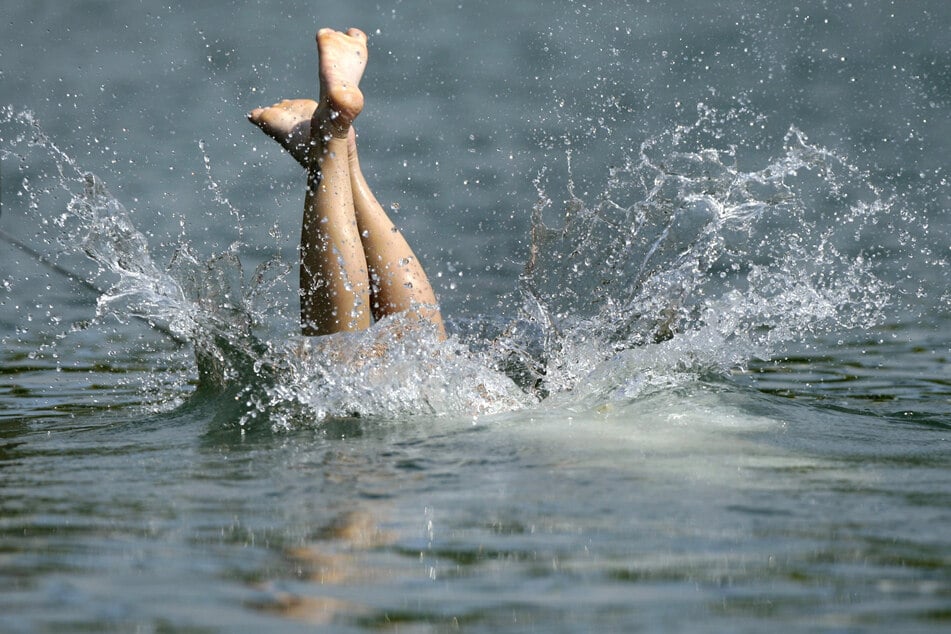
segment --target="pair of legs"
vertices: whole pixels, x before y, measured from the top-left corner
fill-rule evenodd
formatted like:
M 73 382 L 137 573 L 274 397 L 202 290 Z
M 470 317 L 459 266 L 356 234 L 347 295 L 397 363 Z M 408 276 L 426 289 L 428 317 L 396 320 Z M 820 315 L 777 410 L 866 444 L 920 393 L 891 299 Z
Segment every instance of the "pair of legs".
M 319 62 L 319 102 L 305 99 L 283 101 L 270 107 L 252 110 L 248 119 L 281 144 L 308 171 L 300 249 L 300 292 L 301 326 L 303 335 L 323 335 L 368 328 L 373 320 L 400 313 L 431 322 L 441 337 L 445 337 L 444 327 L 428 277 L 403 236 L 392 223 L 366 183 L 359 164 L 353 122 L 362 110 L 364 99 L 358 85 L 367 63 L 366 34 L 355 28 L 344 33 L 322 28 L 317 35 Z

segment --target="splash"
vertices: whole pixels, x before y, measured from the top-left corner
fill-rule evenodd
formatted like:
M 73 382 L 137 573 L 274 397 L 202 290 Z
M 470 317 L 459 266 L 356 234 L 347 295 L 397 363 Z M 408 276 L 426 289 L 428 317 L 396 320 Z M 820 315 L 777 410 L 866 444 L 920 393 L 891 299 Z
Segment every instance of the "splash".
M 47 262 L 53 265 L 70 254 L 81 253 L 95 266 L 78 275 L 98 293 L 95 318 L 72 325 L 54 339 L 60 341 L 82 331 L 104 328 L 108 321 L 142 320 L 193 352 L 198 381 L 195 399 L 211 399 L 220 405 L 219 421 L 245 427 L 263 423 L 277 430 L 318 422 L 334 416 L 397 416 L 414 413 L 479 415 L 526 406 L 531 400 L 482 355 L 469 352 L 459 341 L 441 343 L 434 333 L 401 319 L 386 319 L 366 332 L 322 338 L 319 342 L 302 341 L 297 333 L 271 333 L 275 314 L 297 314 L 280 296 L 293 266 L 275 255 L 246 276 L 239 256 L 243 243 L 235 242 L 222 252 L 203 259 L 186 239 L 174 246 L 169 263 L 160 266 L 151 253 L 145 236 L 135 228 L 130 212 L 110 193 L 101 179 L 83 170 L 44 133 L 32 114 L 6 109 L 2 112 L 4 158 L 16 157 L 24 172 L 19 190 L 31 215 L 40 219 L 40 240 L 53 247 L 54 254 Z M 239 219 L 240 213 L 215 187 L 215 200 Z M 61 198 L 67 199 L 60 213 L 48 219 L 44 213 Z
M 533 348 L 516 332 L 505 333 L 498 345 L 526 372 L 536 391 L 544 395 L 574 390 L 574 395 L 615 393 L 627 398 L 710 372 L 724 373 L 755 358 L 768 358 L 789 343 L 827 332 L 870 327 L 882 321 L 889 302 L 889 287 L 866 252 L 877 224 L 892 214 L 892 205 L 864 174 L 831 151 L 810 143 L 801 131 L 792 126 L 785 137 L 781 155 L 759 169 L 745 170 L 738 166 L 738 149 L 724 141 L 723 122 L 741 117 L 735 110 L 722 115 L 700 104 L 696 121 L 644 142 L 636 156 L 610 171 L 605 191 L 593 204 L 577 198 L 569 181 L 566 209 L 557 224 L 545 219 L 553 203 L 542 187 L 533 214 L 530 254 L 519 282 L 522 323 L 531 324 L 538 342 Z
M 644 142 L 627 161 L 609 171 L 603 193 L 593 201 L 580 200 L 570 182 L 563 214 L 553 220 L 554 204 L 538 178 L 539 199 L 533 210 L 529 254 L 513 295 L 518 314 L 456 323 L 456 333 L 445 343 L 420 325 L 396 318 L 386 319 L 365 332 L 306 341 L 291 333 L 272 332 L 277 315 L 297 309 L 278 299 L 294 266 L 274 256 L 246 276 L 240 261 L 241 241 L 210 258 L 201 258 L 183 237 L 165 266 L 156 263 L 129 213 L 96 176 L 83 171 L 46 136 L 30 114 L 3 110 L 4 156 L 24 159 L 23 148 L 40 149 L 55 168 L 44 175 L 41 188 L 24 176 L 20 193 L 63 252 L 83 252 L 96 267 L 86 276 L 101 289 L 94 325 L 108 318 L 144 320 L 194 351 L 198 398 L 217 399 L 228 424 L 286 429 L 339 416 L 402 416 L 408 414 L 485 414 L 533 406 L 543 399 L 566 406 L 592 406 L 607 399 L 630 399 L 693 382 L 781 352 L 786 345 L 808 337 L 881 324 L 890 301 L 890 286 L 880 274 L 882 252 L 875 249 L 875 235 L 900 209 L 842 157 L 813 143 L 797 128 L 790 128 L 776 157 L 753 169 L 740 168 L 743 151 L 730 143 L 723 124 L 742 117 L 735 112 L 720 114 L 700 105 L 697 120 Z M 57 187 L 68 199 L 59 216 L 44 219 L 42 195 Z M 215 187 L 215 196 L 237 219 L 242 215 Z

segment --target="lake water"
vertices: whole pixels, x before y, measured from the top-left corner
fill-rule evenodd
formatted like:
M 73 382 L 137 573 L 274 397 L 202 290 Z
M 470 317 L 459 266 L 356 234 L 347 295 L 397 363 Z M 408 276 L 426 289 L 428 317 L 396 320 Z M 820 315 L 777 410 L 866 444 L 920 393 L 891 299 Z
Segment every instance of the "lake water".
M 946 631 L 951 620 L 951 200 L 947 157 L 951 128 L 951 5 L 943 0 L 636 2 L 100 2 L 7 2 L 0 25 L 0 632 L 467 631 Z M 361 26 L 370 36 L 370 63 L 363 84 L 368 104 L 357 125 L 367 177 L 427 267 L 453 335 L 445 344 L 420 331 L 396 340 L 397 319 L 363 333 L 303 343 L 297 332 L 296 253 L 304 177 L 290 158 L 243 119 L 250 108 L 315 92 L 314 31 L 323 26 Z

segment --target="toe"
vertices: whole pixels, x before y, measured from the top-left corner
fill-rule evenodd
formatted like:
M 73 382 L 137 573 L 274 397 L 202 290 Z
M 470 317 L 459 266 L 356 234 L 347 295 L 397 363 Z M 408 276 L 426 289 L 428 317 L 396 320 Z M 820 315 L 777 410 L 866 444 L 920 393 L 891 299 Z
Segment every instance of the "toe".
M 349 36 L 360 40 L 365 43 L 367 40 L 367 35 L 360 29 L 352 27 L 348 29 L 347 34 Z

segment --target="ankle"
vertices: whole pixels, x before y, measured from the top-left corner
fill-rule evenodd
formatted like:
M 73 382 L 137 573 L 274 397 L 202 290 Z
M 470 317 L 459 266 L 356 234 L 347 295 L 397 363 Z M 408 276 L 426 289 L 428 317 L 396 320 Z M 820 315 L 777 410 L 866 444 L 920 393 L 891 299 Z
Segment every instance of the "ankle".
M 338 112 L 325 105 L 321 105 L 315 113 L 311 123 L 312 133 L 312 137 L 315 132 L 320 135 L 321 140 L 325 142 L 331 139 L 336 139 L 347 140 L 351 127 L 350 123 L 345 120 Z

